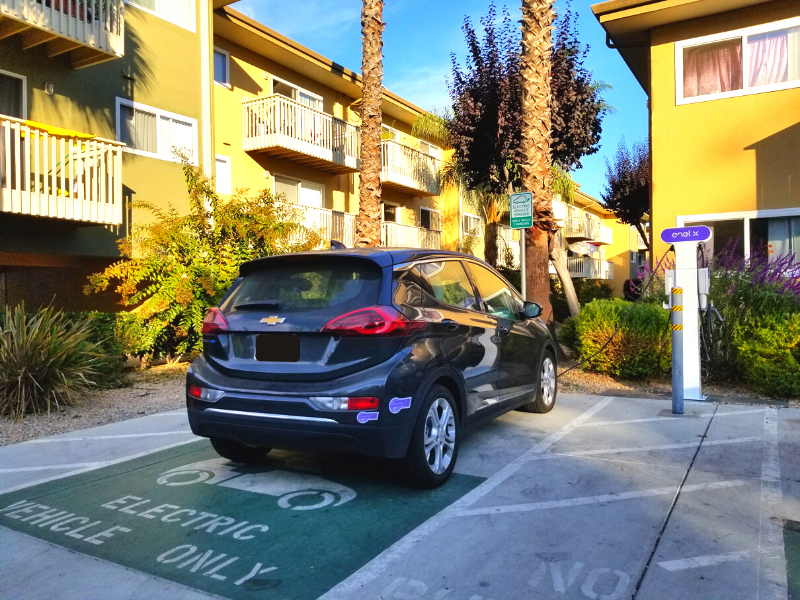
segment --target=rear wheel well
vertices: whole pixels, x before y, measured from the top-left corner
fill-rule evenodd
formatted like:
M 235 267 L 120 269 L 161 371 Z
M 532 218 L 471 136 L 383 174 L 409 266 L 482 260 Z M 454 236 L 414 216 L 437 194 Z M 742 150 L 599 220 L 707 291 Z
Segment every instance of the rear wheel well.
M 445 376 L 441 376 L 431 384 L 433 385 L 440 385 L 446 388 L 452 395 L 456 402 L 459 413 L 459 420 L 463 422 L 465 414 L 465 408 L 464 399 L 458 385 L 451 377 Z

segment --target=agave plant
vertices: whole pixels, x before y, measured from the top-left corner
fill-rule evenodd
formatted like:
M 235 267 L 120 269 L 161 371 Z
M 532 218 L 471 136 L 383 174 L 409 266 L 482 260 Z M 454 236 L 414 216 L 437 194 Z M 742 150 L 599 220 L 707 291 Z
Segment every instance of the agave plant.
M 23 304 L 14 308 L 6 307 L 4 322 L 0 332 L 0 415 L 8 415 L 18 422 L 28 412 L 39 413 L 69 405 L 95 388 L 108 359 L 98 344 L 89 339 L 92 334 L 91 317 L 81 320 L 71 320 L 65 314 L 50 307 L 33 314 L 26 314 Z

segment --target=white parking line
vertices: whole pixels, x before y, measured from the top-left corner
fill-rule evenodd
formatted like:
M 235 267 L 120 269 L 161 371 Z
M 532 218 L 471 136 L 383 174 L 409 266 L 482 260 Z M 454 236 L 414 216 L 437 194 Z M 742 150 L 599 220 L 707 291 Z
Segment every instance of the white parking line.
M 542 454 L 531 458 L 531 460 L 542 460 L 561 457 L 577 457 L 621 453 L 631 453 L 664 450 L 696 448 L 700 442 L 693 442 L 635 447 L 625 447 L 604 449 Z M 705 441 L 703 446 L 716 445 L 721 445 L 752 442 L 763 440 L 761 437 L 746 437 L 733 439 Z
M 98 436 L 73 437 L 55 438 L 49 438 L 30 440 L 22 443 L 28 444 L 47 443 L 75 441 L 132 438 L 187 434 L 193 435 L 190 429 L 181 431 L 156 432 L 148 433 L 125 434 Z
M 462 510 L 458 516 L 473 516 L 525 512 L 558 508 L 580 506 L 641 498 L 668 495 L 674 495 L 677 491 L 677 487 L 653 488 L 652 489 L 574 498 L 560 500 L 490 507 Z M 745 486 L 751 483 L 741 480 L 724 481 L 683 486 L 682 492 L 689 492 Z
M 723 412 L 711 413 L 705 413 L 694 416 L 675 416 L 657 417 L 634 419 L 614 421 L 608 421 L 584 423 L 581 427 L 607 426 L 650 422 L 669 421 L 675 422 L 693 418 L 709 418 L 713 416 L 717 417 L 742 415 L 747 414 L 761 413 L 768 409 L 763 408 L 738 411 Z
M 29 467 L 9 468 L 4 468 L 0 469 L 0 473 L 5 473 L 28 472 L 48 470 L 70 469 L 74 469 L 90 467 L 104 466 L 105 462 L 88 462 L 86 463 L 78 463 L 58 465 L 33 466 Z
M 92 466 L 79 468 L 79 469 L 28 482 L 0 490 L 0 495 L 5 494 L 35 486 L 43 483 L 79 474 L 100 468 L 117 464 L 152 454 L 160 451 L 169 449 L 198 441 L 204 438 L 195 438 L 170 444 L 116 459 L 102 462 L 92 463 Z
M 435 515 L 413 530 L 346 579 L 338 584 L 317 600 L 351 600 L 359 590 L 376 579 L 388 569 L 392 563 L 409 551 L 451 518 L 456 516 L 462 511 L 476 502 L 509 478 L 522 467 L 597 413 L 613 401 L 613 397 L 606 397 L 560 429 L 541 441 L 461 498 Z
M 729 562 L 736 562 L 748 557 L 751 551 L 739 551 L 722 554 L 702 556 L 677 560 L 664 561 L 657 563 L 663 568 L 671 572 L 696 568 L 712 566 Z
M 759 537 L 758 550 L 758 578 L 757 599 L 762 598 L 772 600 L 785 599 L 787 595 L 787 579 L 783 533 L 782 528 L 775 519 L 781 514 L 782 496 L 778 440 L 778 417 L 776 408 L 768 408 L 764 418 L 764 445 L 762 466 Z M 762 569 L 767 585 L 762 587 Z

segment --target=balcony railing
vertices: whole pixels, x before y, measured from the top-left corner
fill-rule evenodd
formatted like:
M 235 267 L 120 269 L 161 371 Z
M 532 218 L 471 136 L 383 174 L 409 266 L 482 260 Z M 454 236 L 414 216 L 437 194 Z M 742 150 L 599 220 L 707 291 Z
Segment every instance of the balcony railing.
M 419 248 L 430 249 L 441 249 L 441 232 L 439 231 L 391 222 L 383 222 L 381 228 L 381 245 L 385 247 Z
M 49 58 L 70 52 L 73 67 L 80 68 L 124 55 L 124 19 L 123 0 L 0 0 L 0 29 L 3 37 L 20 34 L 22 50 L 45 44 Z
M 121 150 L 124 144 L 45 126 L 37 126 L 25 121 L 0 115 L 0 212 L 49 217 L 104 224 L 121 224 L 123 215 Z
M 636 229 L 632 227 L 630 231 L 630 249 L 640 251 L 647 250 L 647 246 L 639 233 Z M 648 229 L 645 229 L 646 234 L 647 233 Z
M 498 265 L 508 268 L 520 268 L 520 247 L 519 232 L 513 229 L 504 226 L 498 233 Z
M 598 221 L 585 215 L 579 216 L 569 216 L 565 218 L 565 238 L 575 240 L 575 239 L 588 241 L 596 245 L 601 244 L 611 244 L 613 240 L 613 234 L 611 229 Z
M 245 151 L 263 151 L 282 156 L 291 160 L 312 164 L 332 172 L 353 172 L 360 169 L 360 128 L 354 125 L 280 95 L 273 95 L 243 102 L 243 147 Z
M 435 196 L 439 194 L 439 175 L 441 167 L 441 160 L 415 149 L 401 144 L 393 140 L 383 140 L 381 144 L 382 161 L 381 182 L 384 187 L 390 187 L 397 186 L 418 196 L 423 195 Z
M 355 214 L 327 209 L 296 204 L 286 204 L 291 208 L 299 223 L 308 229 L 319 232 L 325 242 L 332 240 L 338 240 L 346 246 L 352 248 L 355 244 Z M 298 242 L 302 241 L 299 236 L 293 241 Z
M 598 279 L 613 279 L 614 275 L 614 267 L 613 263 L 607 261 L 596 259 L 586 256 L 581 256 L 577 257 L 567 257 L 567 266 L 571 276 L 575 278 Z

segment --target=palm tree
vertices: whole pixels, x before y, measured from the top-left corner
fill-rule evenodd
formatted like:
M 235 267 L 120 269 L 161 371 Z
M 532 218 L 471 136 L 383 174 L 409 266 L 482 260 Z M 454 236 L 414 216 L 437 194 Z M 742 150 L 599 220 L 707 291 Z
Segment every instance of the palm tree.
M 522 50 L 520 71 L 523 85 L 522 106 L 522 153 L 523 189 L 532 192 L 534 197 L 534 226 L 525 231 L 526 272 L 521 275 L 526 278 L 526 290 L 528 298 L 542 305 L 544 321 L 552 325 L 553 314 L 550 299 L 549 258 L 558 226 L 552 211 L 551 162 L 551 92 L 550 85 L 553 12 L 554 0 L 522 0 Z
M 382 91 L 382 34 L 384 26 L 382 19 L 383 0 L 363 0 L 362 11 L 362 90 L 361 113 L 361 166 L 359 192 L 359 211 L 356 221 L 356 247 L 380 246 L 381 233 L 381 188 L 380 173 L 381 169 Z

